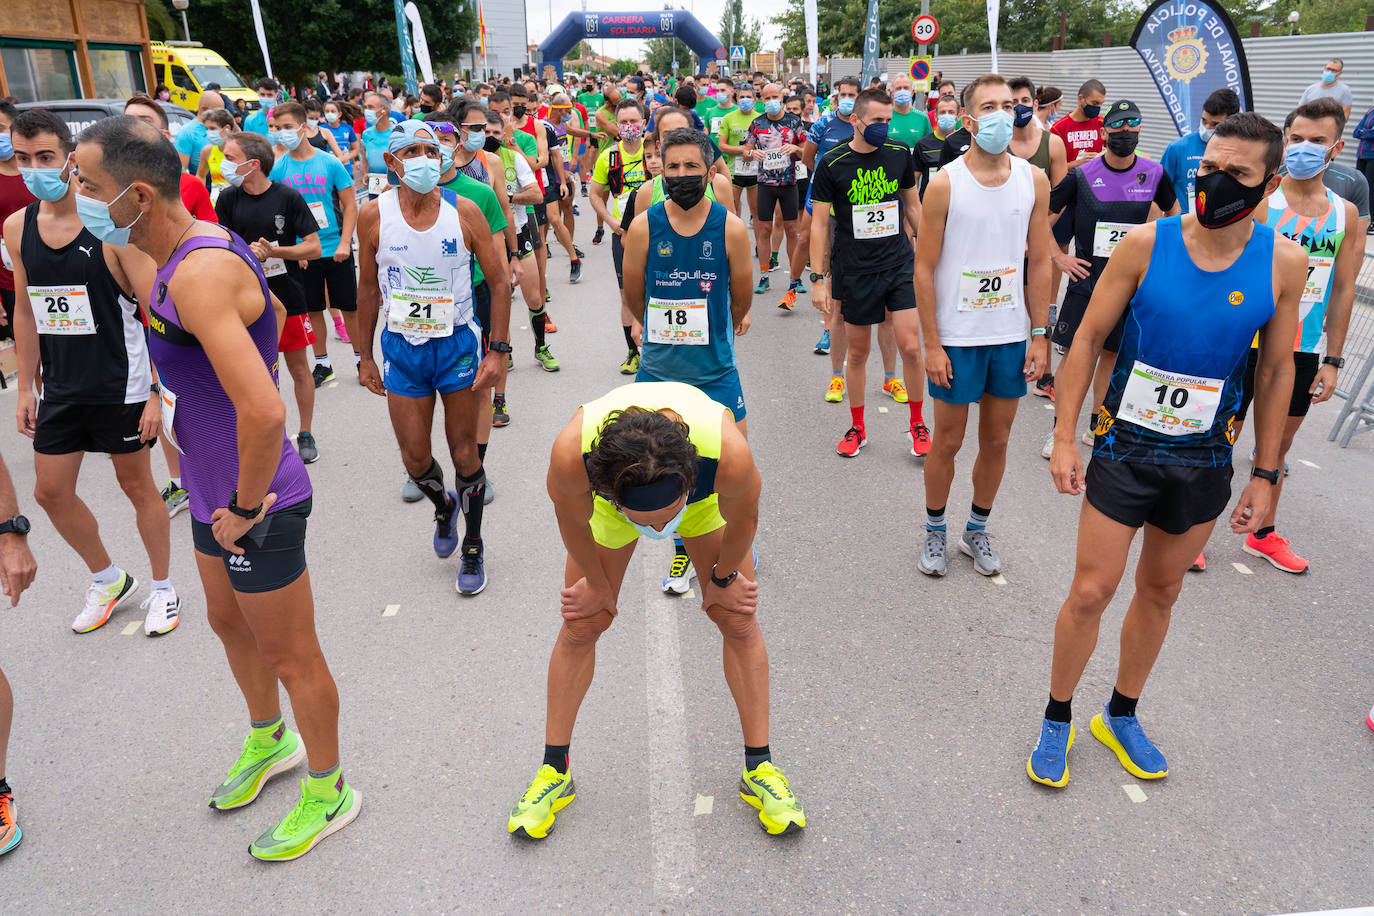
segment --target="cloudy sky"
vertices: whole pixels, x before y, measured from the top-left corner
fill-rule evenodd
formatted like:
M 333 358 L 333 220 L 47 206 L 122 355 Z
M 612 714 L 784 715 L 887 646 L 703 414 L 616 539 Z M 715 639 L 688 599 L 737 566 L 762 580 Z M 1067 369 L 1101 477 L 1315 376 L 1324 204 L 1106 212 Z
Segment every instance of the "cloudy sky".
M 666 1 L 675 7 L 689 10 L 713 33 L 718 28 L 725 5 L 724 0 L 653 0 L 649 2 L 635 2 L 631 0 L 610 0 L 606 2 L 587 0 L 587 10 L 593 12 L 641 11 L 659 9 Z M 570 12 L 580 12 L 583 7 L 581 0 L 526 0 L 527 22 L 530 43 L 540 44 L 550 32 L 550 8 L 553 24 L 560 23 Z M 764 48 L 776 46 L 779 36 L 778 29 L 767 22 L 771 17 L 782 12 L 787 6 L 786 0 L 745 0 L 745 16 L 758 18 L 764 22 Z M 642 52 L 643 43 L 624 39 L 607 39 L 604 43 L 606 55 L 613 57 L 628 56 Z M 594 45 L 597 54 L 602 52 L 601 41 Z

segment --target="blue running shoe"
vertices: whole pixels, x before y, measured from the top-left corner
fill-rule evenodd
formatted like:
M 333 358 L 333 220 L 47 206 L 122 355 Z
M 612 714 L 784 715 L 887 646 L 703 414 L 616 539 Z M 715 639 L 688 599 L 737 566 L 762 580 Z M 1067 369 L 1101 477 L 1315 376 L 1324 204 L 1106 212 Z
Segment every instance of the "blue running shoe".
M 467 596 L 473 596 L 481 592 L 487 584 L 483 559 L 483 546 L 480 539 L 464 538 L 461 565 L 455 586 L 458 593 Z
M 826 330 L 816 344 L 814 351 L 817 355 L 829 355 L 831 346 L 830 333 Z
M 1103 713 L 1094 716 L 1091 722 L 1091 731 L 1094 736 L 1115 753 L 1120 763 L 1126 771 L 1140 779 L 1155 779 L 1167 777 L 1168 770 L 1165 758 L 1146 736 L 1136 716 L 1110 717 L 1105 703 Z
M 1052 787 L 1064 787 L 1068 781 L 1067 753 L 1072 746 L 1075 736 L 1075 730 L 1071 722 L 1060 722 L 1044 719 L 1039 740 L 1027 762 L 1027 774 L 1033 781 Z
M 446 508 L 441 511 L 436 511 L 434 518 L 436 527 L 433 542 L 434 551 L 439 558 L 446 558 L 452 555 L 457 548 L 459 540 L 456 530 L 456 521 L 458 513 L 458 505 L 457 496 L 454 491 L 448 490 Z

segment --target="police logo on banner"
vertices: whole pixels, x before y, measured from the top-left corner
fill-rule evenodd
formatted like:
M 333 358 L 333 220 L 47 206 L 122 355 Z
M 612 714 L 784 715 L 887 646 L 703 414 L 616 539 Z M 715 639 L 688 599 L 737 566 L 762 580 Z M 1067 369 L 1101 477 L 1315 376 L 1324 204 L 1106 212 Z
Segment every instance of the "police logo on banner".
M 1194 26 L 1183 26 L 1168 34 L 1169 43 L 1164 50 L 1164 63 L 1167 71 L 1174 80 L 1187 83 L 1205 72 L 1208 53 L 1202 41 L 1198 36 L 1198 29 Z

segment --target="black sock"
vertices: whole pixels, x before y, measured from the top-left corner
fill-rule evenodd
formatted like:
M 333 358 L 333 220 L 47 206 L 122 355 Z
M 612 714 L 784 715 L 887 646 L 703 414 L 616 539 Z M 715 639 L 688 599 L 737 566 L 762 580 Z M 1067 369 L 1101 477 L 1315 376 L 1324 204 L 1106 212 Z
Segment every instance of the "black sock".
M 570 757 L 569 753 L 570 745 L 552 745 L 546 744 L 544 753 L 543 764 L 551 766 L 560 773 L 566 774 L 570 767 Z
M 1071 722 L 1071 699 L 1066 701 L 1058 701 L 1051 694 L 1048 703 L 1046 707 L 1044 717 L 1048 720 L 1056 722 Z
M 12 791 L 7 782 L 5 778 L 0 778 L 0 794 L 8 793 Z
M 488 447 L 488 443 L 478 443 L 477 448 L 479 460 L 484 464 L 485 457 Z
M 1114 688 L 1108 707 L 1108 713 L 1110 717 L 1131 716 L 1135 715 L 1138 698 L 1131 698 L 1122 694 Z
M 748 772 L 755 769 L 762 763 L 771 760 L 771 753 L 768 745 L 766 744 L 760 747 L 755 747 L 745 746 L 745 767 Z
M 546 310 L 542 307 L 535 311 L 530 311 L 529 315 L 535 340 L 536 349 L 544 346 L 546 338 Z
M 1268 526 L 1258 529 L 1255 533 L 1256 540 L 1262 540 L 1274 532 L 1275 528 L 1274 526 Z
M 480 466 L 473 475 L 460 475 L 459 503 L 464 515 L 465 523 L 465 540 L 472 539 L 480 540 L 482 514 L 484 506 L 485 477 L 484 469 Z
M 447 508 L 447 496 L 444 484 L 442 469 L 432 458 L 430 468 L 420 476 L 411 478 L 424 495 L 432 501 L 440 512 Z
M 991 514 L 991 508 L 984 508 L 971 503 L 971 513 L 972 513 L 985 518 Z
M 622 326 L 625 339 L 631 353 L 637 354 L 639 351 L 638 346 L 635 344 L 632 333 L 632 326 Z

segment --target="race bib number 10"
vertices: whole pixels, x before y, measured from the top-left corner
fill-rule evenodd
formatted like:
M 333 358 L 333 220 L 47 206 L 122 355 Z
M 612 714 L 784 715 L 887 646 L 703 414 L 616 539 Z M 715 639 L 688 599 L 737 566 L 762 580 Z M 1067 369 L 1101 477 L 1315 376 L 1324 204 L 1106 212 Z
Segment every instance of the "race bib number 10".
M 1183 375 L 1157 369 L 1137 360 L 1134 364 L 1123 392 L 1118 418 L 1141 428 L 1169 436 L 1183 436 L 1204 433 L 1213 427 L 1225 380 Z
M 1016 266 L 983 269 L 965 268 L 960 275 L 958 310 L 967 312 L 1005 310 L 1016 308 L 1020 302 L 1020 293 Z
M 709 327 L 707 299 L 674 300 L 651 298 L 646 312 L 645 343 L 676 345 L 702 346 L 709 344 Z
M 29 286 L 28 291 L 38 333 L 43 334 L 65 336 L 94 335 L 96 330 L 86 285 L 65 286 Z

